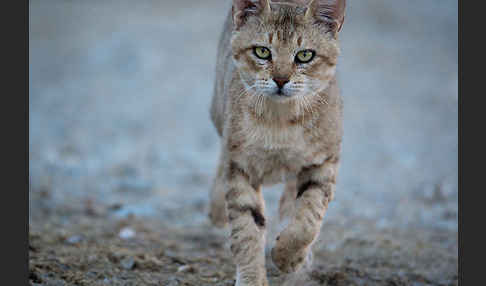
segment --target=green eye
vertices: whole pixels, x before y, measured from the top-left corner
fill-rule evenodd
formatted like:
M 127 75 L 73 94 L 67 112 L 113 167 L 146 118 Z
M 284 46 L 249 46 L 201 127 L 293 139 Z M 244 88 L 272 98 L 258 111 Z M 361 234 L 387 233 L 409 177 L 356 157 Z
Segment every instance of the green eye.
M 262 59 L 269 59 L 271 57 L 271 53 L 269 49 L 264 47 L 255 47 L 254 50 L 255 55 L 259 58 Z
M 296 62 L 301 63 L 307 63 L 311 61 L 314 57 L 315 56 L 315 52 L 310 50 L 305 50 L 297 53 L 296 58 Z

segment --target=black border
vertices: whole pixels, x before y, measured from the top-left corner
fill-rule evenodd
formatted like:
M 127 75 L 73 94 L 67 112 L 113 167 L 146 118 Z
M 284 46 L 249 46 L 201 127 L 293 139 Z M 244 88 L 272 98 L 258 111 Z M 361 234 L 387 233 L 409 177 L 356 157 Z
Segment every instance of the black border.
M 1 79 L 2 86 L 2 108 L 1 117 L 3 151 L 2 190 L 2 197 L 3 206 L 0 210 L 1 223 L 2 257 L 0 261 L 1 285 L 29 285 L 28 277 L 29 273 L 28 262 L 28 234 L 29 226 L 28 222 L 29 206 L 28 194 L 29 190 L 28 157 L 29 152 L 28 141 L 29 132 L 28 125 L 29 112 L 28 107 L 29 90 L 28 79 L 28 65 L 29 51 L 28 47 L 29 31 L 28 25 L 29 21 L 29 1 L 9 1 L 4 3 L 0 19 L 0 26 L 2 30 L 2 63 L 1 67 L 3 71 Z
M 483 213 L 485 200 L 480 197 L 485 192 L 483 179 L 484 175 L 483 155 L 486 144 L 484 137 L 485 105 L 480 102 L 483 98 L 485 93 L 484 89 L 485 75 L 483 66 L 485 46 L 483 42 L 484 28 L 484 11 L 481 7 L 465 6 L 465 3 L 471 4 L 480 2 L 458 0 L 459 21 L 458 50 L 459 98 L 458 102 L 459 114 L 458 146 L 459 150 L 459 199 L 459 285 L 485 285 L 484 278 L 485 269 L 484 264 L 484 259 L 486 235 L 484 230 Z M 468 139 L 466 134 L 470 134 Z

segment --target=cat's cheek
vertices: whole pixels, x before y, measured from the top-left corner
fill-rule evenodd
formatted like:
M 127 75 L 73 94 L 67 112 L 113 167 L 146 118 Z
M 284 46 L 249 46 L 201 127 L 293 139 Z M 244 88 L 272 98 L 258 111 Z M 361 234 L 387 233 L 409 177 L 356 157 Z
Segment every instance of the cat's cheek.
M 234 64 L 237 69 L 241 69 L 243 68 L 243 64 L 240 59 L 234 56 L 232 58 Z
M 255 77 L 254 73 L 251 68 L 246 65 L 246 64 L 240 62 L 237 64 L 235 64 L 236 68 L 239 73 L 241 77 L 245 79 L 245 81 L 254 81 Z
M 317 64 L 311 67 L 306 71 L 306 75 L 311 79 L 313 80 L 317 80 L 323 83 L 329 83 L 330 80 L 335 76 L 336 72 L 336 66 L 330 66 L 324 63 L 320 64 Z
M 335 76 L 336 72 L 336 68 L 334 65 L 333 67 L 329 67 L 325 69 L 324 70 L 320 75 L 320 79 L 325 82 L 328 82 Z

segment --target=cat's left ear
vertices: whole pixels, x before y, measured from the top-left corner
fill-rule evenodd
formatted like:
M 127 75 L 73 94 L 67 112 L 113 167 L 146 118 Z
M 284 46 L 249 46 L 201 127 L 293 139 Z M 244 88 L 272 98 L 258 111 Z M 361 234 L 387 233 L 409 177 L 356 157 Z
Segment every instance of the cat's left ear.
M 246 21 L 249 17 L 254 16 L 259 16 L 266 13 L 270 12 L 270 0 L 233 0 L 232 13 L 234 26 L 237 31 Z
M 346 0 L 311 0 L 311 2 L 308 6 L 306 14 L 306 18 L 315 22 L 322 24 L 335 34 L 336 34 L 341 30 L 344 20 L 345 16 L 345 12 Z

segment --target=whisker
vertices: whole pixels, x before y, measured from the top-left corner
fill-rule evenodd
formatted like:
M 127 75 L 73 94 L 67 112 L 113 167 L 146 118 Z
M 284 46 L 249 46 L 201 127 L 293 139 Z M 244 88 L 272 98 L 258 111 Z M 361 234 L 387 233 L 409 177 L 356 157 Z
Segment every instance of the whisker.
M 254 85 L 247 87 L 244 86 L 237 97 L 238 99 L 245 94 L 249 94 L 250 90 L 251 90 L 256 87 L 255 83 Z
M 258 116 L 261 116 L 261 111 L 260 107 L 261 101 L 261 95 L 259 94 L 257 94 L 257 100 L 255 106 L 256 112 Z
M 307 108 L 308 112 L 310 111 L 312 119 L 314 116 L 314 112 L 312 106 L 309 101 L 309 99 L 305 96 L 302 97 L 304 102 L 307 107 L 306 110 Z

